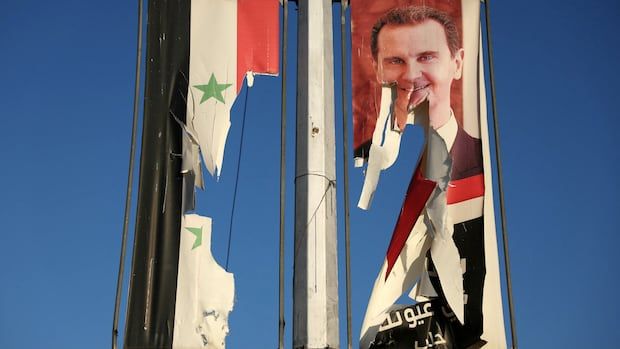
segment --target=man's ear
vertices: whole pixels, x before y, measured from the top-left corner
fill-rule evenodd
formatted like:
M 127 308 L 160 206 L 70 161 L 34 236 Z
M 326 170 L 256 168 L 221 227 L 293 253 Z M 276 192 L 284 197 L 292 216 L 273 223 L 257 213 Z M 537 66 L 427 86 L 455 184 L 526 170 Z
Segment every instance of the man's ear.
M 383 75 L 381 71 L 380 70 L 382 67 L 378 64 L 377 59 L 372 59 L 372 63 L 375 74 L 376 80 L 379 84 L 380 84 L 384 83 L 382 82 L 380 77 Z
M 455 64 L 455 69 L 454 78 L 455 80 L 459 80 L 462 76 L 463 66 L 464 53 L 464 49 L 462 48 L 456 52 L 454 56 Z

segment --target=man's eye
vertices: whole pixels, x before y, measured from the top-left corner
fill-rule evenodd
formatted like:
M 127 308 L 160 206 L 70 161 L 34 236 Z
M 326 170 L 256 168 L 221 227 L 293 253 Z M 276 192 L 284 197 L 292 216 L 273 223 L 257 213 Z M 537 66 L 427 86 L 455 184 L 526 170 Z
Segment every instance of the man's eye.
M 435 57 L 432 55 L 421 55 L 423 56 L 419 56 L 418 59 L 419 62 L 428 62 L 432 61 Z
M 397 65 L 402 64 L 405 62 L 402 59 L 398 58 L 392 58 L 388 60 L 388 64 Z

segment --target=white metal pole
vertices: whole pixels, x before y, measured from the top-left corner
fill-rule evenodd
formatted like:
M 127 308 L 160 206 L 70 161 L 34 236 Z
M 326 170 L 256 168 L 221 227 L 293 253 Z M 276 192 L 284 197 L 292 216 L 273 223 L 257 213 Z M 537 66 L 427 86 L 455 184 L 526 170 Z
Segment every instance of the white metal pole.
M 299 0 L 298 33 L 297 129 L 296 146 L 295 217 L 293 347 L 306 349 L 317 348 L 339 348 L 338 293 L 336 227 L 335 147 L 332 12 L 332 0 Z

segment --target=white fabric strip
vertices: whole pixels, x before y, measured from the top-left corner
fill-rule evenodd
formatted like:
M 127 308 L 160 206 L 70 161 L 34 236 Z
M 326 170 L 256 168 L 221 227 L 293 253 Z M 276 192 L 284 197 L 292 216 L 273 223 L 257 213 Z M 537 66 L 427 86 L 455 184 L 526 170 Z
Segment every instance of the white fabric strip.
M 390 125 L 392 105 L 396 96 L 396 85 L 384 86 L 382 88 L 380 112 L 378 118 L 374 131 L 371 145 L 369 153 L 368 164 L 365 175 L 363 187 L 358 203 L 358 207 L 365 210 L 369 209 L 374 194 L 379 180 L 381 171 L 390 167 L 395 161 L 398 156 L 401 136 L 401 132 L 394 130 Z
M 426 265 L 426 253 L 430 248 L 432 239 L 428 233 L 428 228 L 424 220 L 424 215 L 420 215 L 413 228 L 400 255 L 398 257 L 387 279 L 384 277 L 387 269 L 387 260 L 385 260 L 377 277 L 368 303 L 360 334 L 360 348 L 368 348 L 371 341 L 375 338 L 379 325 L 384 319 L 385 313 L 396 301 L 401 295 L 411 288 L 421 274 Z
M 507 348 L 503 313 L 499 266 L 495 216 L 493 202 L 493 189 L 490 147 L 488 133 L 486 102 L 482 56 L 482 46 L 480 46 L 479 64 L 481 68 L 479 77 L 480 95 L 480 126 L 483 158 L 485 195 L 484 196 L 484 230 L 485 262 L 486 272 L 483 295 L 483 332 L 481 338 L 487 341 L 489 348 L 495 348 L 502 349 Z

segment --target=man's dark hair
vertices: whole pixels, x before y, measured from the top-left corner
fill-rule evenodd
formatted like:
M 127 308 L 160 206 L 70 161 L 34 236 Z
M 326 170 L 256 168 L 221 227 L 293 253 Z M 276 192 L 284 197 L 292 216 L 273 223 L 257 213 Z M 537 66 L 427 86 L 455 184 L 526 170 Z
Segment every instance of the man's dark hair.
M 373 27 L 371 33 L 371 51 L 374 59 L 377 60 L 378 50 L 378 36 L 380 31 L 385 25 L 392 24 L 399 25 L 418 24 L 428 20 L 434 20 L 443 26 L 445 32 L 446 38 L 451 55 L 454 56 L 460 47 L 460 41 L 458 31 L 456 26 L 452 19 L 445 13 L 434 8 L 426 6 L 411 6 L 409 7 L 395 8 L 386 13 L 379 18 Z

